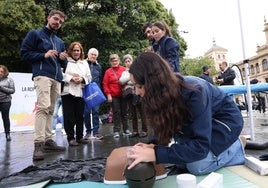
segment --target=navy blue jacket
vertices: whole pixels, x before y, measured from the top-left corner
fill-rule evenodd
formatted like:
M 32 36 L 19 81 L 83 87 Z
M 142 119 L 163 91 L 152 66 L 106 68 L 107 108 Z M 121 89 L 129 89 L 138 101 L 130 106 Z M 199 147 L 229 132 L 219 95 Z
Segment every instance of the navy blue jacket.
M 57 50 L 59 54 L 65 50 L 65 44 L 60 38 L 56 36 L 56 33 L 50 30 L 46 27 L 36 30 L 32 30 L 28 32 L 22 43 L 21 50 L 21 57 L 23 61 L 28 62 L 32 64 L 32 75 L 33 73 L 32 79 L 36 76 L 45 76 L 62 82 L 63 77 L 61 69 L 66 67 L 67 61 L 60 60 L 59 56 L 56 58 L 45 58 L 44 56 L 47 51 L 52 49 Z
M 100 83 L 102 83 L 102 79 L 103 75 L 102 66 L 98 63 L 96 62 L 94 63 L 90 61 L 88 61 L 89 66 L 91 73 L 92 77 L 92 81 L 90 82 L 95 82 L 101 89 L 102 84 Z
M 153 51 L 157 53 L 170 64 L 171 69 L 175 72 L 179 72 L 180 70 L 180 65 L 179 56 L 180 58 L 179 49 L 179 44 L 174 38 L 166 36 L 163 36 L 158 42 L 154 41 L 152 45 L 152 47 Z
M 175 143 L 169 147 L 161 146 L 155 146 L 155 151 L 158 164 L 159 163 L 184 164 L 200 160 L 205 158 L 210 150 L 217 156 L 233 144 L 238 139 L 243 127 L 243 118 L 237 106 L 234 102 L 232 97 L 227 95 L 219 88 L 200 78 L 188 76 L 190 77 L 185 77 L 185 83 L 193 85 L 193 89 L 182 88 L 182 94 L 185 101 L 192 114 L 192 121 L 174 136 Z
M 200 78 L 201 78 L 207 81 L 212 84 L 214 84 L 213 81 L 213 79 L 209 76 L 210 75 L 203 72 L 200 76 Z

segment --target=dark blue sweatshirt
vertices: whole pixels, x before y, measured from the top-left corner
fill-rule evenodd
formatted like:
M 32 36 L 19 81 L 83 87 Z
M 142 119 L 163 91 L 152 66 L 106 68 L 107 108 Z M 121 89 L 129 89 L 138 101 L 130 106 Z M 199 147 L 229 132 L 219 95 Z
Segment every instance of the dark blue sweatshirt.
M 226 94 L 216 86 L 213 85 L 202 79 L 195 77 L 185 77 L 185 82 L 194 86 L 194 89 L 189 89 L 183 88 L 182 91 L 183 97 L 192 114 L 192 121 L 174 136 L 175 143 L 169 147 L 161 146 L 155 146 L 155 151 L 158 164 L 159 163 L 184 164 L 200 160 L 205 158 L 210 150 L 217 156 L 218 155 L 229 147 L 238 139 L 243 127 L 243 118 L 237 106 L 234 102 L 232 97 Z
M 21 48 L 21 57 L 23 61 L 28 62 L 32 64 L 32 68 L 33 78 L 36 76 L 45 76 L 62 82 L 62 77 L 63 79 L 61 68 L 65 68 L 68 61 L 60 60 L 59 56 L 56 58 L 44 58 L 45 53 L 49 50 L 57 50 L 58 54 L 65 51 L 65 47 L 64 43 L 60 38 L 56 36 L 56 33 L 52 31 L 45 27 L 37 30 L 32 30 L 28 32 L 22 43 Z

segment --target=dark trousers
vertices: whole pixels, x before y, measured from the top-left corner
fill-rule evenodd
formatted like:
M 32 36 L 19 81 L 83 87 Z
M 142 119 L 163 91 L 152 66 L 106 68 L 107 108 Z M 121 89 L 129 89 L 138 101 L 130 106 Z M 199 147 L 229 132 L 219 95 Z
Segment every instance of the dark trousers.
M 67 135 L 67 139 L 68 141 L 76 139 L 77 140 L 81 140 L 79 139 L 83 138 L 83 128 L 84 116 L 83 118 L 84 112 L 84 102 L 83 98 L 79 97 L 75 97 L 69 94 L 67 95 L 63 95 L 62 98 L 63 117 L 64 121 L 64 128 Z M 74 131 L 74 127 L 76 126 L 76 131 Z
M 113 131 L 116 132 L 120 132 L 121 128 L 121 122 L 123 125 L 123 131 L 126 131 L 128 128 L 127 111 L 127 104 L 125 100 L 124 101 L 122 97 L 112 97 L 112 104 L 111 104 L 113 115 L 113 122 L 114 126 Z
M 125 100 L 127 100 L 128 107 L 132 117 L 132 122 L 133 132 L 138 132 L 138 115 L 140 115 L 142 126 L 142 130 L 143 132 L 147 132 L 148 130 L 147 128 L 145 116 L 143 112 L 142 105 L 143 104 L 139 103 L 135 105 L 133 103 L 133 97 L 131 97 Z
M 9 114 L 11 105 L 11 101 L 7 102 L 0 102 L 0 109 L 2 117 L 4 128 L 4 130 L 6 134 L 9 133 L 10 133 L 10 121 Z
M 88 134 L 92 132 L 93 132 L 93 135 L 95 135 L 99 133 L 98 131 L 99 129 L 99 108 L 100 106 L 98 105 L 91 109 L 91 111 L 88 111 L 85 107 L 84 117 L 84 121 L 86 129 L 86 133 Z M 93 116 L 91 117 L 90 118 L 90 113 Z M 92 121 L 91 123 L 91 119 L 92 117 Z

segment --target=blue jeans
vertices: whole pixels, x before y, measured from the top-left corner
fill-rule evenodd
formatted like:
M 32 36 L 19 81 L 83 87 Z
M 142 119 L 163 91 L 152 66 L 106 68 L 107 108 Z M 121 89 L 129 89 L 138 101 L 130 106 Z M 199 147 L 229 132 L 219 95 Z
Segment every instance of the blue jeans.
M 59 109 L 62 104 L 62 101 L 61 96 L 59 96 L 56 101 L 53 114 L 52 129 L 55 130 L 56 128 L 56 127 L 58 120 L 58 113 Z M 64 123 L 62 120 L 62 130 L 64 127 Z
M 243 164 L 245 160 L 245 155 L 242 143 L 240 139 L 236 139 L 238 140 L 235 142 L 218 156 L 216 156 L 211 152 L 209 152 L 206 158 L 201 160 L 186 164 L 186 167 L 190 173 L 197 175 L 201 175 L 210 173 L 219 169 L 223 167 Z
M 7 102 L 0 102 L 0 109 L 2 117 L 4 128 L 4 130 L 6 134 L 9 133 L 10 133 L 10 121 L 9 114 L 11 105 L 11 101 Z
M 90 134 L 92 131 L 94 136 L 95 135 L 99 133 L 98 131 L 99 129 L 99 110 L 100 106 L 98 105 L 91 109 L 91 111 L 88 111 L 85 107 L 84 116 L 84 121 L 86 129 L 86 133 L 89 134 Z M 92 121 L 91 123 L 91 119 L 90 114 L 92 114 Z M 93 127 L 92 125 L 93 123 Z

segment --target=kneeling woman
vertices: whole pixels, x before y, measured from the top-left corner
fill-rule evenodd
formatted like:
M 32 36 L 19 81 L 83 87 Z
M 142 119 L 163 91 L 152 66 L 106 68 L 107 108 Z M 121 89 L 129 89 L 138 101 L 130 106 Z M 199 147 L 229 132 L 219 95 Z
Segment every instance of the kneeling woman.
M 244 163 L 244 149 L 241 141 L 239 137 L 243 127 L 243 118 L 232 98 L 215 86 L 199 78 L 191 76 L 183 76 L 178 73 L 172 72 L 166 61 L 156 54 L 151 52 L 146 52 L 139 55 L 130 68 L 130 79 L 134 83 L 136 90 L 136 94 L 141 96 L 144 109 L 147 113 L 146 116 L 149 120 L 148 122 L 154 131 L 155 137 L 151 144 L 138 143 L 130 149 L 132 154 L 127 157 L 134 161 L 128 168 L 130 169 L 140 162 L 145 162 L 168 163 L 186 167 L 189 172 L 197 175 L 206 174 L 226 166 L 236 165 Z

